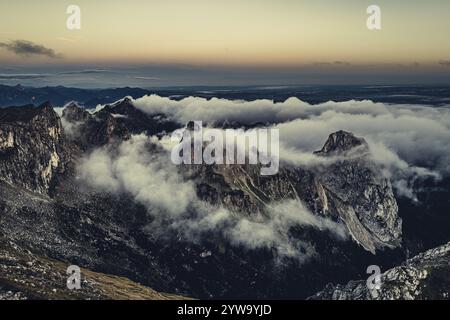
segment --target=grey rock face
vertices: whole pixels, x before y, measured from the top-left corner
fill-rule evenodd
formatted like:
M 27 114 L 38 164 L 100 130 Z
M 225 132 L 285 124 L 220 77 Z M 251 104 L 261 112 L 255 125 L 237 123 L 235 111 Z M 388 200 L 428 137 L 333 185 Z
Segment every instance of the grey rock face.
M 415 300 L 438 299 L 450 299 L 450 242 L 437 248 L 429 250 L 413 258 L 406 261 L 403 265 L 390 269 L 381 275 L 381 285 L 379 289 L 369 289 L 365 280 L 352 281 L 345 285 L 334 285 L 330 284 L 322 291 L 309 299 L 356 300 Z
M 137 134 L 144 133 L 148 135 L 157 135 L 177 129 L 180 126 L 169 120 L 163 115 L 158 114 L 154 115 L 148 115 L 134 107 L 130 99 L 126 98 L 116 103 L 106 106 L 95 114 L 91 114 L 73 103 L 67 106 L 63 111 L 62 118 L 65 129 L 69 139 L 76 144 L 83 150 L 85 150 L 104 145 L 116 140 L 120 141 L 129 139 L 132 134 Z
M 332 218 L 336 221 L 343 221 L 352 237 L 367 250 L 373 253 L 378 249 L 384 247 L 398 247 L 401 243 L 401 220 L 398 216 L 398 207 L 389 180 L 383 176 L 380 168 L 371 161 L 366 141 L 349 133 L 341 131 L 330 135 L 322 150 L 318 154 L 325 157 L 337 156 L 337 160 L 329 165 L 310 168 L 302 168 L 282 163 L 279 174 L 271 176 L 260 176 L 260 166 L 244 165 L 199 165 L 185 166 L 188 178 L 197 181 L 199 197 L 209 202 L 222 204 L 230 210 L 258 218 L 270 215 L 270 203 L 291 199 L 296 199 L 304 203 L 315 214 Z
M 98 112 L 96 114 L 97 117 L 102 118 L 109 116 L 114 117 L 118 123 L 119 123 L 128 130 L 131 134 L 137 134 L 144 133 L 150 136 L 155 135 L 160 135 L 171 132 L 181 127 L 179 124 L 171 120 L 164 114 L 159 113 L 153 114 L 148 114 L 135 107 L 129 98 L 125 98 L 113 104 L 108 105 Z
M 349 230 L 355 240 L 359 242 L 368 250 L 373 252 L 379 247 L 387 246 L 392 247 L 400 246 L 401 241 L 401 220 L 398 216 L 398 206 L 390 182 L 383 174 L 381 170 L 370 158 L 368 146 L 364 139 L 358 138 L 349 132 L 339 131 L 339 132 L 331 134 L 321 151 L 316 153 L 322 156 L 337 156 L 339 160 L 328 166 L 319 169 L 318 179 L 323 188 L 323 198 L 332 201 L 331 205 L 339 213 L 342 220 L 346 222 Z
M 62 115 L 62 116 L 65 120 L 73 123 L 74 122 L 84 122 L 90 119 L 91 118 L 91 114 L 87 111 L 78 106 L 75 102 L 72 102 L 64 108 Z
M 48 193 L 56 173 L 64 168 L 64 155 L 62 147 L 63 137 L 61 122 L 58 116 L 49 104 L 44 104 L 36 108 L 34 107 L 27 107 L 0 109 L 0 179 L 33 191 L 44 193 Z
M 127 128 L 110 113 L 105 113 L 93 115 L 78 106 L 74 103 L 72 103 L 63 110 L 62 121 L 66 136 L 70 141 L 78 146 L 82 150 L 86 150 L 104 145 L 115 140 L 124 140 L 130 138 L 130 133 Z

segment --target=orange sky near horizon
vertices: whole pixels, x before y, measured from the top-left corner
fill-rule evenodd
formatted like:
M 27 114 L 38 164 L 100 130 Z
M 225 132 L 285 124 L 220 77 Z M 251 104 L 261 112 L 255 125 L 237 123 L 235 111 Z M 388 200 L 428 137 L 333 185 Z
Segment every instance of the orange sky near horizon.
M 204 65 L 287 67 L 340 61 L 351 65 L 408 64 L 418 63 L 431 66 L 450 59 L 450 42 L 447 37 L 450 32 L 450 1 L 403 1 L 383 0 L 375 1 L 382 8 L 382 31 L 371 31 L 366 28 L 367 8 L 374 1 L 358 0 L 337 1 L 331 0 L 301 1 L 281 0 L 218 1 L 214 0 L 135 0 L 121 1 L 117 0 L 39 1 L 16 0 L 0 2 L 0 44 L 20 39 L 31 41 L 52 49 L 62 57 L 55 58 L 35 54 L 26 58 L 0 46 L 0 64 L 35 64 L 124 63 L 132 64 L 147 63 L 170 63 Z M 78 4 L 81 9 L 81 30 L 67 30 L 66 25 L 66 9 L 69 4 Z

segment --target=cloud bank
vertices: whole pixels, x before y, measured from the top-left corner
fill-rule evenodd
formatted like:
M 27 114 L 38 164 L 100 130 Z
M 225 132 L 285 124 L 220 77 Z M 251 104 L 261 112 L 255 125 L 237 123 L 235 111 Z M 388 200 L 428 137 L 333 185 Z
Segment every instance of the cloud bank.
M 3 80 L 18 80 L 35 79 L 44 78 L 50 76 L 50 74 L 0 74 L 0 79 Z
M 258 123 L 273 125 L 280 130 L 280 139 L 286 153 L 301 154 L 313 159 L 310 153 L 321 148 L 330 133 L 340 130 L 346 130 L 366 139 L 373 150 L 381 151 L 379 144 L 384 146 L 384 152 L 390 152 L 385 156 L 404 162 L 401 166 L 408 165 L 429 168 L 446 174 L 450 173 L 450 148 L 446 147 L 450 139 L 450 108 L 406 105 L 391 105 L 373 102 L 368 100 L 339 102 L 330 101 L 322 104 L 312 105 L 295 98 L 290 98 L 283 102 L 276 103 L 270 100 L 256 100 L 252 101 L 232 100 L 214 98 L 209 99 L 190 97 L 177 101 L 169 98 L 152 95 L 134 100 L 134 105 L 139 109 L 149 114 L 160 113 L 168 114 L 172 119 L 184 124 L 191 120 L 200 120 L 212 126 L 226 122 L 237 122 L 243 125 Z M 382 155 L 373 153 L 382 163 Z

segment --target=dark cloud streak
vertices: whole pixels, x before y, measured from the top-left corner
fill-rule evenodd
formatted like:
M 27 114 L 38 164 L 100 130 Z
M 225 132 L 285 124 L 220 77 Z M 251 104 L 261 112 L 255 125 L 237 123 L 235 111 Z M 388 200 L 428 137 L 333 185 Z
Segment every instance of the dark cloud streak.
M 62 56 L 54 51 L 53 49 L 45 47 L 45 46 L 38 44 L 25 40 L 13 40 L 8 43 L 0 42 L 0 47 L 4 48 L 9 51 L 22 56 L 45 56 L 51 58 L 61 58 Z
M 312 65 L 316 66 L 350 66 L 351 64 L 350 62 L 344 61 L 335 61 L 331 62 L 317 62 Z
M 51 76 L 50 74 L 0 74 L 0 80 L 13 80 L 30 79 L 34 79 L 43 78 Z
M 81 70 L 65 71 L 57 73 L 59 75 L 68 75 L 85 74 L 94 74 L 107 73 L 111 73 L 114 71 L 107 69 L 83 69 L 85 70 Z

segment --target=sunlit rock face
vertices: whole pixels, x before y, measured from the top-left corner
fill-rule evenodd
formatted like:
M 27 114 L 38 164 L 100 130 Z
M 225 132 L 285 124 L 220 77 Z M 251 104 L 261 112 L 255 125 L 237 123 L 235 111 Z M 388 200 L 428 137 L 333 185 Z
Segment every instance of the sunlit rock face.
M 372 161 L 366 141 L 347 132 L 340 131 L 331 134 L 321 151 L 315 153 L 325 157 L 335 156 L 344 157 L 329 166 L 324 167 L 320 172 L 318 180 L 323 187 L 325 198 L 332 202 L 327 207 L 334 207 L 341 217 L 346 223 L 352 236 L 368 250 L 374 252 L 376 248 L 384 246 L 395 247 L 401 245 L 401 220 L 398 216 L 398 206 L 389 180 L 383 174 L 382 170 Z
M 31 107 L 9 108 L 0 110 L 0 179 L 5 181 L 25 188 L 32 191 L 36 191 L 44 194 L 48 193 L 55 175 L 59 170 L 63 170 L 64 153 L 62 147 L 63 136 L 61 122 L 58 116 L 49 104 L 44 104 L 38 107 Z
M 302 201 L 313 214 L 344 222 L 353 239 L 370 252 L 375 253 L 377 249 L 385 247 L 398 247 L 401 243 L 401 219 L 397 216 L 398 208 L 389 179 L 383 177 L 381 170 L 371 159 L 366 141 L 347 132 L 341 131 L 330 135 L 322 150 L 315 154 L 325 157 L 338 157 L 329 164 L 305 168 L 286 164 L 282 165 L 278 174 L 271 176 L 260 176 L 260 166 L 248 165 L 189 165 L 185 167 L 188 178 L 197 181 L 198 197 L 215 204 L 220 204 L 237 213 L 249 215 L 256 219 L 270 215 L 270 204 L 291 199 Z

